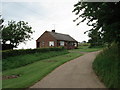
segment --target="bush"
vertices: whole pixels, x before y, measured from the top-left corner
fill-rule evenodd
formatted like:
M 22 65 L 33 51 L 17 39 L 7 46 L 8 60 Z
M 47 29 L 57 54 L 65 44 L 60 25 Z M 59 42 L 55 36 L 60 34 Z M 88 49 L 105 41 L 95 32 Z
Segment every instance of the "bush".
M 27 49 L 13 50 L 8 50 L 2 51 L 2 58 L 4 59 L 10 57 L 21 55 L 29 54 L 36 53 L 43 53 L 51 51 L 61 51 L 65 49 L 63 48 L 41 48 L 37 49 Z
M 119 63 L 120 65 L 120 61 L 119 58 L 120 60 L 120 55 L 118 45 L 115 44 L 110 47 L 105 49 L 98 55 L 93 63 L 93 69 L 94 69 L 96 73 L 99 77 L 104 83 L 108 88 L 120 88 L 120 77 L 119 79 L 120 75 L 120 67 Z

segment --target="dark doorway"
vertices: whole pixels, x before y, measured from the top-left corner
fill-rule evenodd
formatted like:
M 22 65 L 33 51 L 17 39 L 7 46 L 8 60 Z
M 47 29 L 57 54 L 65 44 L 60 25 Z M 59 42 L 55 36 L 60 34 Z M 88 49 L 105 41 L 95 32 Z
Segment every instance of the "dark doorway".
M 37 48 L 40 48 L 40 42 L 37 42 Z

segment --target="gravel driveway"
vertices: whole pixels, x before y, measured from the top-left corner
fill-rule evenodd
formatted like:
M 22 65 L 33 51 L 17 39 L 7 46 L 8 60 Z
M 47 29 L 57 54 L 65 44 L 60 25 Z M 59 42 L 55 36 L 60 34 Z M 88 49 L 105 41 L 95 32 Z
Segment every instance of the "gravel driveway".
M 82 56 L 79 57 L 64 64 L 60 66 L 53 71 L 45 77 L 43 79 L 32 86 L 29 88 L 105 88 L 105 86 L 103 85 L 95 74 L 92 68 L 92 63 L 94 60 L 96 56 L 99 52 L 98 50 L 97 52 L 93 52 L 87 53 Z

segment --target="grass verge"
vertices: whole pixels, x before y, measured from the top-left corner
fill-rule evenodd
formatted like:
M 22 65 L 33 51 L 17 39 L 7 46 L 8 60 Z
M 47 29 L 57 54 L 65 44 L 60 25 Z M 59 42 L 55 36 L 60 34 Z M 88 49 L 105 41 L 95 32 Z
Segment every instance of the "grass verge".
M 46 59 L 39 61 L 33 63 L 19 68 L 8 70 L 3 72 L 4 77 L 5 76 L 14 75 L 20 75 L 20 77 L 12 79 L 9 79 L 3 80 L 3 88 L 26 88 L 32 85 L 36 82 L 37 82 L 43 78 L 45 76 L 52 71 L 57 67 L 64 63 L 82 55 L 83 54 L 77 53 L 70 53 L 63 55 L 54 57 L 47 59 Z
M 120 64 L 120 60 L 118 59 L 120 59 L 120 55 L 118 50 L 119 50 L 117 45 L 115 45 L 111 46 L 111 47 L 104 50 L 98 55 L 93 63 L 93 68 L 98 76 L 101 80 L 102 81 L 103 81 L 105 85 L 109 88 L 120 88 L 120 81 L 119 83 L 120 79 L 119 77 L 120 70 L 120 66 L 117 64 Z
M 102 49 L 102 47 L 90 48 L 88 47 L 90 46 L 79 46 L 78 49 L 68 50 L 70 51 L 74 51 L 87 52 L 92 52 L 97 51 Z
M 2 68 L 3 72 L 5 70 L 7 70 L 19 67 L 24 66 L 31 63 L 41 60 L 46 59 L 52 57 L 58 56 L 61 55 L 68 53 L 67 50 L 62 50 L 60 51 L 51 51 L 43 53 L 38 53 L 28 54 L 22 55 L 11 57 L 4 59 L 2 59 Z

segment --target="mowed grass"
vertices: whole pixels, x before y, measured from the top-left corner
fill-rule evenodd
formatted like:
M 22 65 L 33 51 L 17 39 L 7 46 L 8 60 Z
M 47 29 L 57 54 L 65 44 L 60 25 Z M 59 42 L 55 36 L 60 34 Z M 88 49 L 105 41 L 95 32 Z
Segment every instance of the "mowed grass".
M 19 67 L 27 65 L 37 61 L 47 59 L 48 58 L 57 56 L 62 55 L 68 53 L 68 51 L 66 50 L 62 50 L 60 51 L 51 51 L 43 53 L 38 53 L 28 54 L 22 55 L 11 57 L 4 59 L 2 59 L 2 67 L 3 65 L 2 70 L 4 70 L 2 71 L 7 70 Z
M 25 66 L 18 68 L 5 71 L 3 73 L 4 76 L 15 75 L 20 75 L 20 77 L 12 79 L 9 79 L 3 80 L 3 88 L 25 88 L 29 87 L 40 80 L 45 76 L 52 71 L 57 67 L 66 62 L 78 57 L 82 55 L 83 54 L 77 53 L 73 52 L 75 53 L 70 53 L 63 55 L 54 57 L 47 59 L 41 60 Z
M 78 47 L 78 49 L 69 50 L 69 51 L 73 51 L 86 52 L 92 52 L 104 49 L 102 47 L 90 48 L 88 47 L 90 46 L 84 46 L 82 45 Z
M 120 88 L 120 53 L 119 49 L 117 45 L 115 45 L 111 46 L 111 47 L 104 50 L 97 56 L 93 63 L 93 68 L 100 79 L 106 86 L 106 87 L 111 88 Z

